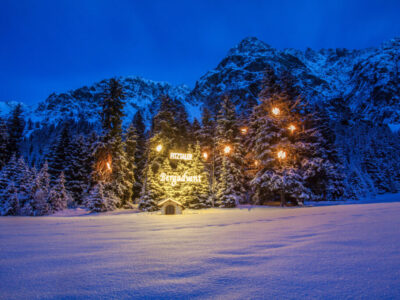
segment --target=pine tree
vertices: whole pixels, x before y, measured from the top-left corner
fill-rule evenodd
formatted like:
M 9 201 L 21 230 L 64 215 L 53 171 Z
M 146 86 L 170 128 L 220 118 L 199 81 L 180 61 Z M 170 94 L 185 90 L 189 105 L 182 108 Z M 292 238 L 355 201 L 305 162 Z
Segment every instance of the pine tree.
M 134 116 L 132 123 L 133 126 L 136 130 L 137 135 L 137 139 L 135 155 L 135 161 L 136 169 L 134 173 L 135 178 L 133 188 L 133 199 L 139 199 L 143 184 L 145 162 L 146 142 L 145 130 L 146 130 L 142 115 L 139 109 Z
M 15 155 L 13 155 L 6 165 L 5 165 L 1 171 L 0 176 L 0 196 L 2 195 L 2 191 L 6 190 L 9 184 L 14 183 L 16 182 L 19 174 L 17 172 L 17 161 L 15 157 Z
M 164 193 L 160 190 L 159 179 L 158 177 L 164 161 L 167 159 L 170 152 L 183 151 L 186 149 L 186 140 L 184 135 L 180 132 L 178 124 L 182 121 L 183 114 L 174 114 L 177 106 L 172 99 L 167 96 L 161 97 L 160 111 L 154 116 L 152 124 L 151 137 L 148 142 L 146 154 L 145 176 L 146 180 L 141 194 L 140 207 L 145 210 L 158 210 L 157 203 L 164 199 Z
M 61 172 L 65 171 L 66 167 L 69 162 L 69 158 L 70 142 L 69 130 L 70 130 L 68 122 L 64 122 L 62 126 L 61 132 L 56 141 L 51 149 L 50 153 L 50 157 L 48 159 L 48 163 L 50 178 L 51 183 L 55 183 L 59 176 Z
M 278 78 L 275 73 L 274 69 L 270 66 L 267 66 L 264 72 L 264 74 L 262 82 L 262 88 L 258 96 L 262 99 L 266 99 L 278 94 L 281 93 L 281 87 L 280 87 Z
M 212 152 L 214 146 L 215 132 L 215 128 L 216 126 L 215 121 L 209 110 L 205 107 L 203 107 L 202 116 L 202 125 L 200 129 L 196 134 L 196 137 L 198 141 L 199 141 L 202 148 L 209 152 Z
M 8 130 L 7 126 L 5 122 L 1 117 L 0 120 L 0 171 L 7 162 L 8 158 L 8 147 L 9 139 Z
M 116 207 L 115 203 L 117 200 L 113 194 L 111 193 L 109 189 L 105 187 L 103 182 L 99 181 L 92 188 L 89 193 L 86 197 L 84 203 L 87 208 L 94 212 L 103 212 L 115 209 Z
M 109 138 L 115 137 L 121 135 L 122 129 L 121 129 L 123 113 L 124 104 L 125 104 L 124 100 L 126 97 L 122 86 L 118 80 L 113 78 L 108 81 L 105 89 L 102 95 L 103 100 L 102 105 L 101 118 L 103 131 L 105 131 L 109 136 Z
M 17 157 L 21 156 L 20 155 L 19 146 L 22 140 L 23 131 L 25 126 L 25 123 L 21 113 L 23 113 L 21 104 L 17 104 L 17 105 L 13 110 L 11 113 L 11 117 L 9 118 L 7 123 L 9 139 L 8 146 L 8 154 L 10 158 L 13 154 Z
M 318 130 L 309 135 L 308 139 L 313 139 L 316 144 L 315 153 L 309 154 L 319 158 L 319 162 L 313 176 L 309 177 L 307 180 L 306 185 L 314 194 L 313 200 L 335 200 L 341 197 L 344 193 L 344 179 L 343 172 L 344 168 L 341 161 L 340 161 L 335 142 L 336 137 L 332 127 L 331 122 L 326 110 L 315 106 L 312 117 L 305 121 L 309 128 L 314 128 Z
M 133 195 L 133 188 L 135 181 L 135 176 L 134 176 L 136 168 L 135 159 L 135 155 L 137 151 L 137 141 L 138 137 L 136 129 L 132 123 L 128 128 L 126 134 L 125 149 L 127 164 L 125 175 L 124 182 L 127 188 L 124 196 L 125 204 L 131 203 Z
M 193 154 L 193 159 L 189 162 L 187 170 L 187 174 L 190 176 L 200 176 L 200 183 L 193 183 L 187 186 L 189 190 L 188 192 L 189 198 L 186 204 L 189 208 L 197 209 L 211 206 L 210 195 L 210 181 L 209 174 L 206 170 L 204 164 L 202 160 L 200 143 L 197 142 L 194 149 Z
M 235 190 L 236 184 L 235 179 L 231 172 L 234 167 L 228 157 L 224 156 L 222 159 L 222 167 L 220 173 L 219 180 L 217 185 L 216 200 L 215 205 L 218 207 L 228 208 L 235 207 L 239 200 L 237 194 Z
M 36 168 L 31 169 L 24 163 L 24 165 L 20 182 L 19 186 L 19 190 L 20 214 L 22 215 L 26 215 L 28 216 L 33 215 L 33 190 L 35 182 L 36 174 Z
M 320 178 L 326 177 L 332 166 L 322 146 L 325 142 L 319 130 L 314 127 L 313 115 L 308 112 L 304 101 L 301 97 L 291 98 L 291 92 L 287 92 L 287 87 L 284 86 L 279 93 L 273 94 L 261 90 L 260 97 L 261 104 L 254 108 L 250 121 L 250 127 L 248 149 L 252 151 L 254 160 L 258 162 L 258 166 L 251 184 L 254 194 L 253 201 L 260 204 L 267 200 L 280 199 L 281 205 L 285 205 L 287 199 L 295 203 L 301 203 L 307 200 L 314 200 L 318 199 L 317 193 L 324 195 L 327 191 L 327 183 L 321 184 Z M 265 89 L 269 90 L 272 88 L 266 85 Z
M 216 175 L 218 179 L 217 190 L 217 194 L 222 195 L 226 195 L 226 191 L 220 189 L 226 187 L 226 185 L 220 183 L 228 178 L 234 182 L 234 186 L 232 190 L 228 190 L 233 193 L 232 197 L 239 201 L 244 198 L 244 179 L 245 179 L 243 171 L 244 167 L 244 150 L 242 146 L 237 117 L 235 111 L 235 107 L 228 97 L 225 96 L 221 104 L 221 108 L 217 117 L 215 162 L 216 160 Z M 225 162 L 225 167 L 222 166 L 225 156 L 229 162 Z
M 48 173 L 48 165 L 46 161 L 45 163 L 37 175 L 32 189 L 33 197 L 33 203 L 32 201 L 33 211 L 34 215 L 38 215 L 39 216 L 48 214 L 50 211 L 50 207 L 48 203 L 48 199 L 50 187 L 50 177 Z
M 152 167 L 146 167 L 146 174 L 144 183 L 140 199 L 139 205 L 139 209 L 146 211 L 153 211 L 158 210 L 157 204 L 160 199 L 164 199 L 165 195 L 165 191 L 160 184 L 158 175 L 154 173 Z
M 81 204 L 85 195 L 85 191 L 89 183 L 90 175 L 92 171 L 91 161 L 92 155 L 88 145 L 86 141 L 82 136 L 79 136 L 70 142 L 70 146 L 67 150 L 68 164 L 65 171 L 66 187 L 72 198 L 77 204 Z
M 18 191 L 13 182 L 11 182 L 8 186 L 6 191 L 5 194 L 7 197 L 5 201 L 3 202 L 1 211 L 1 215 L 5 216 L 8 215 L 16 215 L 18 212 L 19 208 Z
M 56 183 L 50 191 L 48 201 L 51 208 L 51 211 L 54 212 L 62 210 L 67 208 L 67 203 L 70 201 L 69 196 L 65 188 L 65 179 L 64 174 L 62 171 Z
M 110 189 L 109 193 L 114 195 L 118 200 L 116 204 L 119 208 L 131 200 L 132 186 L 133 182 L 127 182 L 127 178 L 130 178 L 132 170 L 129 169 L 125 150 L 125 146 L 122 140 L 122 120 L 125 95 L 121 84 L 115 79 L 111 79 L 108 83 L 103 95 L 102 110 L 101 114 L 102 120 L 103 135 L 96 148 L 95 161 L 95 181 L 101 180 L 106 182 L 105 188 Z

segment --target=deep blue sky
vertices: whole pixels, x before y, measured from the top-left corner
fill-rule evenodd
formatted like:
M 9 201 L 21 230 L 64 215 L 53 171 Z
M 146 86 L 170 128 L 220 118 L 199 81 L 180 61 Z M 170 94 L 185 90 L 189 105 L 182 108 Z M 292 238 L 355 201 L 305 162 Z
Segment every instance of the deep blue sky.
M 255 36 L 276 48 L 334 48 L 338 47 L 359 48 L 379 45 L 383 41 L 400 35 L 400 1 L 381 0 L 377 1 L 362 0 L 358 1 L 344 0 L 286 1 L 282 0 L 270 1 L 232 0 L 228 1 L 208 0 L 199 1 L 183 0 L 136 1 L 118 0 L 111 1 L 59 0 L 44 1 L 0 0 L 0 101 L 16 100 L 31 104 L 43 100 L 53 91 L 60 92 L 90 84 L 102 79 L 118 75 L 139 75 L 150 79 L 168 81 L 176 84 L 183 83 L 193 86 L 196 80 L 208 70 L 216 66 L 230 48 L 246 36 Z

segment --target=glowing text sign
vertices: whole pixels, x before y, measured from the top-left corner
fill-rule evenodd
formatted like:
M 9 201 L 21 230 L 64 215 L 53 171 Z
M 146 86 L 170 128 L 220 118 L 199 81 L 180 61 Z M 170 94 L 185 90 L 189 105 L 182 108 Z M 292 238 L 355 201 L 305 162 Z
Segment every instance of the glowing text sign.
M 172 175 L 164 173 L 161 173 L 160 176 L 160 181 L 163 182 L 168 182 L 172 185 L 170 186 L 175 186 L 176 184 L 181 182 L 184 183 L 201 183 L 201 176 L 199 175 L 193 176 L 189 176 L 185 173 L 182 175 Z
M 193 155 L 190 153 L 170 153 L 170 159 L 181 160 L 192 160 Z

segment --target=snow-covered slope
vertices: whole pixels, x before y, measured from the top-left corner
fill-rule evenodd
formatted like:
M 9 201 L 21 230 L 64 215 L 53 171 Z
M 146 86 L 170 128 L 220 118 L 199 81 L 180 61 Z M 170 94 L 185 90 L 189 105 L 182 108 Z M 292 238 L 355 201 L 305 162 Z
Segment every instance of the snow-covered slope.
M 223 94 L 230 94 L 240 110 L 248 113 L 256 101 L 264 71 L 267 66 L 273 67 L 278 75 L 283 71 L 289 71 L 294 77 L 299 88 L 310 102 L 324 102 L 337 97 L 343 97 L 354 112 L 362 118 L 375 121 L 390 123 L 400 122 L 400 39 L 394 39 L 385 43 L 378 47 L 360 50 L 334 49 L 324 49 L 317 51 L 310 49 L 303 51 L 292 49 L 277 50 L 254 37 L 245 39 L 229 51 L 227 55 L 216 68 L 210 71 L 200 78 L 190 96 L 205 103 L 209 106 L 216 108 L 217 98 Z
M 80 88 L 60 93 L 53 93 L 46 99 L 36 105 L 30 106 L 21 103 L 24 113 L 24 117 L 33 121 L 48 125 L 53 124 L 55 125 L 65 118 L 78 120 L 83 118 L 87 121 L 95 123 L 99 121 L 99 116 L 101 96 L 107 80 L 103 80 L 90 86 L 84 86 Z M 157 100 L 163 95 L 168 95 L 172 98 L 181 101 L 185 106 L 191 121 L 195 118 L 200 119 L 201 103 L 187 98 L 190 92 L 189 86 L 181 85 L 175 86 L 165 82 L 160 82 L 149 80 L 139 77 L 117 77 L 123 86 L 126 97 L 126 104 L 124 110 L 124 124 L 129 123 L 137 110 L 141 110 L 148 126 L 152 117 L 157 109 Z M 7 117 L 15 106 L 19 103 L 14 101 L 8 102 L 4 102 L 0 101 L 0 117 Z
M 332 206 L 307 208 L 282 208 L 222 209 L 196 210 L 197 214 L 165 216 L 152 214 L 92 215 L 77 217 L 0 217 L 0 298 L 5 299 L 229 299 L 400 299 L 400 202 L 388 203 Z
M 25 117 L 31 117 L 32 115 L 32 107 L 25 104 L 21 102 L 11 101 L 0 101 L 0 117 L 5 117 L 9 116 L 12 110 L 19 104 L 21 104 L 24 114 Z
M 45 101 L 41 102 L 35 110 L 34 115 L 46 123 L 51 122 L 55 122 L 66 117 L 78 118 L 82 116 L 87 120 L 93 121 L 97 121 L 100 108 L 101 94 L 105 87 L 106 79 L 89 87 L 85 86 L 65 93 L 52 93 Z M 167 94 L 173 98 L 184 102 L 190 91 L 188 87 L 183 85 L 179 86 L 173 86 L 165 82 L 159 82 L 148 80 L 138 77 L 118 77 L 121 83 L 127 96 L 125 108 L 125 120 L 131 120 L 135 112 L 139 109 L 143 111 L 146 121 L 150 120 L 156 109 L 155 100 L 162 95 Z M 194 105 L 196 103 L 189 103 Z

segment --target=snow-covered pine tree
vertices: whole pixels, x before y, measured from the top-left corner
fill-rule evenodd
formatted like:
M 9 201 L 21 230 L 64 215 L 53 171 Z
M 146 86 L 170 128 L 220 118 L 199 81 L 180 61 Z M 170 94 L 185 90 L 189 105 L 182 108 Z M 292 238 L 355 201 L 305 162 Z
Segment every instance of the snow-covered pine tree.
M 258 166 L 251 184 L 253 188 L 255 202 L 261 204 L 266 200 L 281 199 L 281 205 L 285 204 L 287 197 L 291 202 L 301 203 L 309 199 L 316 199 L 316 195 L 310 187 L 322 194 L 326 193 L 326 183 L 321 187 L 316 187 L 312 179 L 329 172 L 332 166 L 327 158 L 327 154 L 323 150 L 324 139 L 318 129 L 313 127 L 312 116 L 307 111 L 304 100 L 300 97 L 293 99 L 288 91 L 282 90 L 276 94 L 267 93 L 262 90 L 260 94 L 260 105 L 254 108 L 250 121 L 249 141 L 248 149 L 252 151 Z M 268 86 L 264 89 L 271 90 Z M 263 95 L 269 95 L 266 99 Z
M 37 174 L 35 167 L 31 169 L 25 164 L 25 168 L 23 168 L 22 174 L 19 186 L 19 191 L 18 195 L 20 206 L 20 214 L 29 216 L 33 214 L 33 188 Z
M 314 112 L 304 121 L 307 127 L 317 129 L 304 138 L 311 139 L 317 144 L 316 146 L 315 153 L 308 154 L 319 158 L 320 162 L 314 171 L 312 176 L 308 177 L 306 184 L 307 187 L 312 191 L 314 200 L 335 200 L 343 196 L 344 192 L 344 179 L 343 172 L 344 168 L 342 162 L 340 161 L 335 142 L 336 138 L 331 121 L 326 110 L 320 107 L 314 107 Z
M 168 199 L 173 199 L 182 202 L 183 201 L 182 197 L 184 197 L 183 190 L 179 184 L 179 182 L 176 186 L 172 186 L 170 182 L 165 181 L 161 183 L 161 178 L 162 174 L 170 175 L 174 173 L 172 168 L 170 158 L 166 157 L 163 162 L 157 173 L 154 174 L 154 179 L 153 188 L 156 187 L 157 197 L 158 201 Z
M 67 151 L 68 163 L 66 167 L 65 173 L 65 177 L 66 181 L 65 185 L 69 193 L 74 201 L 78 204 L 82 204 L 83 199 L 85 196 L 85 192 L 89 183 L 89 179 L 92 169 L 91 162 L 88 163 L 92 156 L 87 143 L 84 137 L 80 135 L 71 141 Z
M 47 160 L 48 164 L 50 179 L 51 184 L 55 184 L 61 172 L 64 172 L 69 162 L 69 152 L 71 148 L 70 145 L 69 122 L 65 121 L 62 125 L 62 129 L 60 133 L 52 147 L 51 146 L 50 154 Z
M 203 107 L 202 114 L 202 121 L 201 128 L 195 133 L 196 137 L 196 138 L 200 143 L 201 148 L 211 156 L 211 155 L 213 151 L 215 139 L 215 133 L 216 123 L 210 111 L 205 107 Z
M 158 210 L 158 206 L 157 206 L 159 199 L 163 199 L 165 193 L 159 182 L 159 178 L 153 171 L 151 167 L 146 167 L 146 174 L 144 183 L 139 203 L 139 209 L 146 211 L 153 211 Z
M 146 154 L 146 138 L 145 133 L 146 129 L 140 109 L 135 114 L 132 123 L 133 127 L 136 129 L 137 137 L 137 142 L 135 154 L 135 161 L 136 169 L 134 173 L 135 180 L 133 187 L 133 199 L 136 201 L 140 196 L 144 180 L 144 171 Z
M 239 125 L 234 105 L 226 95 L 221 102 L 221 108 L 217 116 L 216 139 L 215 148 L 216 176 L 218 180 L 218 188 L 217 193 L 220 195 L 227 195 L 226 191 L 219 190 L 227 185 L 223 184 L 219 184 L 219 182 L 224 181 L 228 177 L 236 184 L 229 190 L 232 194 L 232 198 L 236 198 L 237 204 L 244 199 L 244 150 L 241 141 L 239 129 Z M 225 156 L 229 162 L 225 162 L 224 176 L 223 174 L 222 166 L 224 158 Z M 220 204 L 220 201 L 215 202 Z
M 11 115 L 7 122 L 8 132 L 9 137 L 8 148 L 7 153 L 8 151 L 8 157 L 14 155 L 19 158 L 20 154 L 19 147 L 22 140 L 23 133 L 25 125 L 25 122 L 22 113 L 23 113 L 21 104 L 17 104 L 15 108 L 12 110 Z
M 187 185 L 189 189 L 188 194 L 189 198 L 186 204 L 189 208 L 197 209 L 211 206 L 210 193 L 210 181 L 209 174 L 205 168 L 202 157 L 200 144 L 201 143 L 197 142 L 193 150 L 193 159 L 188 162 L 187 174 L 190 176 L 200 176 L 200 182 Z
M 227 156 L 222 157 L 222 165 L 217 186 L 216 197 L 215 205 L 218 207 L 227 208 L 235 207 L 239 201 L 239 197 L 236 191 L 236 179 L 232 173 L 232 171 L 235 167 Z
M 51 211 L 54 212 L 60 211 L 67 208 L 67 205 L 70 200 L 70 198 L 66 190 L 65 185 L 65 179 L 64 174 L 62 171 L 57 181 L 53 187 L 50 191 L 48 200 L 50 207 Z
M 271 96 L 279 94 L 281 92 L 281 88 L 279 84 L 279 80 L 275 73 L 273 67 L 268 65 L 265 69 L 261 85 L 263 87 L 262 88 L 258 96 L 259 98 L 264 99 L 270 98 Z
M 6 197 L 7 197 L 6 201 L 4 201 L 0 211 L 1 215 L 5 216 L 10 215 L 17 215 L 19 210 L 18 190 L 17 189 L 13 181 L 8 186 L 5 192 Z
M 9 140 L 8 129 L 5 121 L 1 118 L 0 119 L 0 170 L 1 170 L 8 160 L 8 152 L 7 152 Z
M 145 183 L 141 194 L 140 205 L 141 208 L 147 210 L 158 210 L 157 203 L 165 198 L 160 188 L 158 176 L 163 163 L 167 159 L 171 151 L 179 151 L 179 149 L 186 149 L 186 145 L 187 141 L 180 131 L 178 124 L 181 120 L 184 114 L 176 114 L 175 109 L 176 111 L 177 106 L 171 98 L 167 96 L 162 96 L 161 98 L 160 109 L 153 119 L 151 134 L 151 138 L 149 139 L 146 154 L 146 160 L 145 171 L 147 175 L 145 177 L 147 182 Z M 149 189 L 156 189 L 153 191 L 147 190 Z
M 111 79 L 108 83 L 103 95 L 101 118 L 102 122 L 103 135 L 96 150 L 95 159 L 95 181 L 101 180 L 107 182 L 103 188 L 110 189 L 109 193 L 114 195 L 118 200 L 116 204 L 119 207 L 130 201 L 132 187 L 132 183 L 129 184 L 126 180 L 132 170 L 129 169 L 125 151 L 125 146 L 122 140 L 122 122 L 125 94 L 122 86 L 119 81 L 115 79 Z
M 134 176 L 136 169 L 135 159 L 135 155 L 137 151 L 137 141 L 138 137 L 136 129 L 132 123 L 128 128 L 126 133 L 125 146 L 125 152 L 127 164 L 124 179 L 124 183 L 127 187 L 126 192 L 123 199 L 123 204 L 128 206 L 132 203 L 133 197 L 133 188 L 135 181 L 135 176 Z
M 119 200 L 114 197 L 116 196 L 112 194 L 111 189 L 105 187 L 103 182 L 99 181 L 93 186 L 86 197 L 83 204 L 93 212 L 103 212 L 113 210 L 116 208 L 116 204 Z
M 15 155 L 14 154 L 11 158 L 3 168 L 0 173 L 0 197 L 2 193 L 2 191 L 4 192 L 7 188 L 9 184 L 13 182 L 15 183 L 17 180 L 19 174 L 17 172 L 17 161 L 15 157 Z
M 32 188 L 33 198 L 32 204 L 33 210 L 33 214 L 37 216 L 45 215 L 50 212 L 50 207 L 48 202 L 48 198 L 50 189 L 50 177 L 48 173 L 48 165 L 46 161 L 41 169 L 37 174 L 36 179 L 35 177 L 35 182 Z

